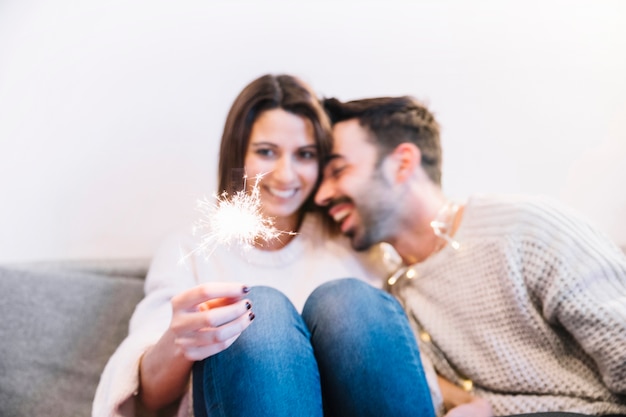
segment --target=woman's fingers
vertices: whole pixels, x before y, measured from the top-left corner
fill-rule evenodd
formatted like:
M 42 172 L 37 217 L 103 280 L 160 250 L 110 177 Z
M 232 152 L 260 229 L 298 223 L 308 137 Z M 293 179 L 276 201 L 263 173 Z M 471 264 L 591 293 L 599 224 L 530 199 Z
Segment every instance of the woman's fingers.
M 218 327 L 207 327 L 185 335 L 176 339 L 176 344 L 181 348 L 188 359 L 195 360 L 199 360 L 220 352 L 229 347 L 250 324 L 254 317 L 254 312 L 246 310 L 246 313 L 242 314 L 238 318 Z
M 207 310 L 213 308 L 219 307 L 234 303 L 241 299 L 240 295 L 239 297 L 231 298 L 232 297 L 215 298 L 207 301 L 199 305 L 199 310 Z
M 197 306 L 210 300 L 222 298 L 229 299 L 239 299 L 244 296 L 248 291 L 248 287 L 242 284 L 237 283 L 213 282 L 196 286 L 177 295 L 171 300 L 174 311 L 181 309 L 194 311 L 197 310 Z
M 247 328 L 254 317 L 251 302 L 246 299 L 242 299 L 249 290 L 246 286 L 236 283 L 208 283 L 194 287 L 179 294 L 171 299 L 173 312 L 170 329 L 175 337 L 175 342 L 182 350 L 185 356 L 191 360 L 199 360 L 220 352 L 230 346 L 243 331 Z
M 228 323 L 236 320 L 242 316 L 247 315 L 248 311 L 253 307 L 249 300 L 245 299 L 234 303 L 214 308 L 203 309 L 193 312 L 179 312 L 172 317 L 171 329 L 179 337 L 188 337 L 189 335 L 205 329 L 218 328 Z
M 239 336 L 239 334 L 223 342 L 207 346 L 197 347 L 193 347 L 183 348 L 184 354 L 186 358 L 193 361 L 197 361 L 202 360 L 210 356 L 217 354 L 231 346 L 234 342 Z

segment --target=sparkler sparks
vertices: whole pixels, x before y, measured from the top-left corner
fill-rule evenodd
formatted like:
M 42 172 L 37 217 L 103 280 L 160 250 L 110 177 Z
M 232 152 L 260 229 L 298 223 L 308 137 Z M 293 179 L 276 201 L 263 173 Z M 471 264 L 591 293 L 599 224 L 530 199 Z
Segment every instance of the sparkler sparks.
M 278 238 L 281 234 L 295 235 L 295 232 L 287 232 L 281 231 L 276 228 L 272 219 L 262 215 L 261 210 L 260 190 L 258 185 L 263 175 L 256 175 L 255 183 L 250 194 L 246 190 L 245 184 L 248 177 L 244 176 L 244 189 L 235 193 L 231 198 L 225 191 L 220 196 L 214 195 L 214 201 L 206 198 L 197 201 L 197 209 L 203 214 L 194 226 L 194 235 L 201 233 L 199 246 L 192 251 L 181 260 L 197 252 L 201 253 L 206 260 L 220 244 L 229 247 L 236 245 L 245 250 L 251 249 L 258 240 L 269 241 Z

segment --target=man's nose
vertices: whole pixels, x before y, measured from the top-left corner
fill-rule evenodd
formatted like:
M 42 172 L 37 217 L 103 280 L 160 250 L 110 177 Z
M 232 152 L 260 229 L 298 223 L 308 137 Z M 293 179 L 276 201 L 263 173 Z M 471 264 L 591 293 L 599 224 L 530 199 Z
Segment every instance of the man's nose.
M 316 192 L 314 200 L 317 205 L 322 206 L 327 206 L 329 203 L 333 195 L 331 181 L 327 179 L 323 179 L 319 187 L 317 192 Z

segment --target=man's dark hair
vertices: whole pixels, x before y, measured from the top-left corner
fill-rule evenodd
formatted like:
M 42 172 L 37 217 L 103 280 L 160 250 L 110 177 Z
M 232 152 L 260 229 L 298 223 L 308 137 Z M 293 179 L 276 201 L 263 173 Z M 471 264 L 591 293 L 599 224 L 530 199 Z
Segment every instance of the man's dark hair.
M 324 99 L 323 105 L 333 124 L 352 119 L 358 119 L 360 124 L 371 132 L 370 141 L 378 147 L 380 161 L 389 154 L 401 143 L 408 142 L 415 144 L 421 151 L 421 165 L 431 180 L 437 185 L 441 186 L 441 166 L 442 154 L 440 142 L 439 125 L 427 108 L 414 98 L 410 96 L 388 97 L 373 98 L 342 102 L 335 98 Z

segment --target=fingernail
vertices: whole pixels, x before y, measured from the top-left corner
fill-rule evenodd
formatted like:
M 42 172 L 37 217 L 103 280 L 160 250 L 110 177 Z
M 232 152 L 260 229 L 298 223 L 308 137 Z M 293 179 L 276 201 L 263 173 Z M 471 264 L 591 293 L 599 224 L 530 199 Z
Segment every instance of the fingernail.
M 252 311 L 251 313 L 250 311 L 249 316 L 250 321 L 254 320 L 255 316 L 255 315 Z
M 252 307 L 250 302 L 246 301 L 246 305 L 245 305 L 247 310 L 250 310 L 251 308 Z
M 250 291 L 249 287 L 245 286 L 242 289 L 243 293 L 246 294 Z

